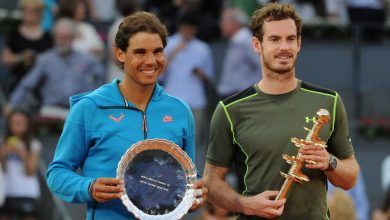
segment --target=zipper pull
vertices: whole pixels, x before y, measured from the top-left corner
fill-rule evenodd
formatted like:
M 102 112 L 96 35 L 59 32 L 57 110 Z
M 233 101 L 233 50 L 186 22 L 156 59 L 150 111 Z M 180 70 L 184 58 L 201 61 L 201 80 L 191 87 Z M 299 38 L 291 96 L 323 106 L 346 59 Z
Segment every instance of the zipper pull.
M 147 132 L 147 120 L 146 115 L 147 114 L 143 113 L 143 125 L 142 130 L 145 132 Z

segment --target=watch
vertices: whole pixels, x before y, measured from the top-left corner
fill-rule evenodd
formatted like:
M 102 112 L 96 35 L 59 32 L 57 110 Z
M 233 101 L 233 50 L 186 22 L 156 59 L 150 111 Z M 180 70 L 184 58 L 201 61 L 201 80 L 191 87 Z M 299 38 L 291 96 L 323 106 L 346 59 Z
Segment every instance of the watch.
M 96 179 L 95 179 L 91 181 L 88 187 L 88 191 L 90 196 L 91 196 L 92 199 L 93 197 L 92 191 L 93 187 L 94 183 L 95 185 Z
M 337 158 L 333 155 L 329 153 L 329 163 L 328 167 L 326 171 L 335 170 L 337 166 Z

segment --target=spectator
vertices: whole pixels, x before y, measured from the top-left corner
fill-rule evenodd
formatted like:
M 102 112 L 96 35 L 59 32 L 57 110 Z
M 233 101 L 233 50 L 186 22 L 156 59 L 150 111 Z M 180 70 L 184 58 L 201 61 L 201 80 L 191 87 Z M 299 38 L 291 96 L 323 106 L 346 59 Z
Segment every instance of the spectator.
M 369 203 L 366 192 L 365 187 L 363 176 L 361 172 L 360 172 L 358 176 L 357 182 L 355 186 L 351 189 L 345 192 L 352 198 L 356 211 L 357 219 L 360 220 L 369 220 L 368 214 L 369 212 Z M 333 191 L 341 189 L 339 188 L 335 188 L 335 186 L 328 181 L 328 195 L 333 193 Z
M 344 0 L 327 0 L 323 3 L 325 3 L 326 13 L 326 17 L 328 21 L 335 24 L 344 25 L 348 24 L 347 8 L 346 7 Z
M 0 160 L 5 172 L 6 190 L 6 200 L 4 205 L 0 210 L 0 219 L 4 220 L 18 216 L 23 220 L 29 220 L 38 219 L 39 211 L 40 187 L 37 173 L 39 157 L 42 146 L 41 142 L 34 138 L 32 131 L 32 123 L 30 115 L 22 111 L 13 111 L 8 115 L 6 132 L 4 140 L 0 148 Z
M 357 220 L 356 213 L 356 211 L 353 200 L 345 191 L 338 189 L 336 189 L 329 195 L 328 200 L 328 206 L 330 214 L 330 220 Z
M 95 23 L 99 22 L 100 23 L 110 23 L 115 19 L 116 15 L 115 4 L 115 0 L 86 0 L 87 5 L 90 13 L 91 20 Z
M 73 49 L 80 52 L 94 55 L 99 60 L 103 58 L 104 49 L 104 45 L 102 40 L 99 35 L 94 26 L 84 21 L 86 14 L 85 2 L 82 0 L 60 0 L 59 7 L 59 17 L 64 17 L 72 19 L 75 23 L 77 28 L 77 34 L 72 44 Z
M 104 82 L 104 71 L 102 65 L 92 56 L 75 51 L 71 49 L 72 42 L 76 35 L 76 28 L 73 22 L 68 19 L 64 18 L 58 20 L 54 28 L 55 47 L 41 55 L 38 59 L 36 64 L 12 94 L 10 100 L 11 108 L 16 107 L 25 107 L 30 108 L 26 98 L 33 92 L 37 93 L 41 97 L 41 102 L 38 106 L 38 110 L 42 106 L 52 106 L 69 108 L 68 97 L 78 93 L 85 92 L 96 88 Z
M 229 41 L 226 54 L 223 62 L 222 71 L 217 90 L 219 95 L 222 99 L 240 91 L 258 82 L 261 74 L 260 58 L 255 52 L 252 47 L 252 33 L 247 26 L 248 24 L 248 17 L 240 9 L 234 8 L 225 8 L 222 14 L 220 26 L 221 30 L 223 36 L 229 38 Z
M 52 47 L 52 39 L 50 34 L 44 31 L 40 25 L 42 15 L 42 11 L 44 6 L 42 0 L 21 0 L 19 6 L 22 12 L 22 23 L 6 37 L 5 46 L 2 53 L 2 62 L 10 68 L 8 89 L 5 93 L 10 94 L 29 70 L 34 65 L 37 54 L 42 52 Z
M 183 100 L 189 104 L 194 115 L 196 128 L 196 144 L 199 145 L 205 144 L 206 137 L 206 122 L 205 124 L 206 117 L 207 99 L 205 91 L 206 84 L 210 83 L 214 73 L 213 61 L 211 49 L 206 43 L 196 38 L 197 29 L 199 20 L 198 14 L 194 10 L 184 14 L 179 20 L 178 32 L 168 39 L 168 44 L 165 50 L 167 61 L 166 70 L 162 79 L 167 92 Z

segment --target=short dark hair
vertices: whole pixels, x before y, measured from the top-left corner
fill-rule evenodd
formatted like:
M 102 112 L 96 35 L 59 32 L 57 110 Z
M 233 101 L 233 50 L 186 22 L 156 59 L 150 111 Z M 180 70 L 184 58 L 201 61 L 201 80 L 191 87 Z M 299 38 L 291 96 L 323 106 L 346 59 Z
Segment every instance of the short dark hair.
M 141 11 L 143 12 L 136 12 L 124 18 L 122 22 L 120 23 L 118 31 L 115 38 L 115 46 L 123 51 L 126 51 L 129 45 L 129 39 L 134 35 L 140 32 L 145 32 L 159 35 L 162 41 L 164 47 L 166 46 L 168 33 L 166 28 L 161 22 L 154 14 L 147 12 Z M 117 60 L 116 62 L 123 71 L 123 63 Z
M 270 3 L 255 11 L 251 17 L 250 26 L 253 33 L 253 36 L 257 37 L 262 42 L 264 33 L 263 30 L 263 25 L 265 21 L 269 22 L 270 21 L 278 21 L 290 18 L 294 20 L 297 30 L 297 37 L 300 38 L 302 30 L 302 19 L 295 10 L 293 6 L 283 3 Z
M 179 25 L 188 25 L 192 26 L 197 27 L 200 25 L 200 21 L 201 19 L 200 14 L 197 10 L 193 9 L 186 11 L 178 17 L 178 21 Z

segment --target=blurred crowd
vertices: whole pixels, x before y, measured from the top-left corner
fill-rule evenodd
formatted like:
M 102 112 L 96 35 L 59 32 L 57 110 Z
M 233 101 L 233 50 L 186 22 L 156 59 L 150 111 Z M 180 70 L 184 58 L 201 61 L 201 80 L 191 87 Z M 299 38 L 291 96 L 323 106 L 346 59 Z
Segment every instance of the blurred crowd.
M 1 54 L 1 63 L 8 70 L 0 74 L 5 81 L 1 82 L 0 97 L 1 122 L 5 124 L 0 145 L 1 176 L 7 187 L 0 189 L 0 195 L 5 194 L 5 201 L 0 200 L 0 220 L 17 215 L 24 219 L 38 219 L 40 191 L 36 173 L 42 145 L 34 135 L 32 122 L 40 122 L 51 119 L 61 122 L 65 119 L 69 106 L 69 96 L 89 91 L 122 76 L 120 69 L 116 66 L 114 54 L 114 37 L 122 18 L 138 10 L 154 11 L 167 27 L 170 35 L 165 52 L 167 63 L 166 70 L 159 81 L 169 93 L 182 99 L 192 108 L 197 127 L 196 134 L 198 146 L 206 146 L 210 113 L 214 109 L 216 101 L 242 90 L 260 80 L 261 72 L 257 54 L 252 50 L 251 40 L 252 34 L 247 26 L 248 18 L 254 10 L 271 1 L 264 0 L 114 0 L 19 0 L 17 8 L 21 13 L 19 25 L 11 28 L 9 32 L 3 34 L 4 44 Z M 279 1 L 294 4 L 306 24 L 321 22 L 342 25 L 366 24 L 369 32 L 382 31 L 388 16 L 389 0 L 281 0 Z M 346 216 L 332 219 L 369 219 L 369 208 L 364 189 L 364 182 L 362 178 L 357 187 L 362 187 L 363 203 L 358 203 L 354 196 L 335 190 L 329 200 L 331 212 Z M 210 43 L 221 38 L 226 39 L 225 52 L 221 66 L 217 69 Z M 209 203 L 201 219 L 232 219 L 232 214 Z M 390 219 L 390 196 L 388 192 L 382 207 L 374 212 L 375 220 Z M 351 210 L 353 214 L 345 214 L 346 210 Z M 365 210 L 363 214 L 356 212 Z

